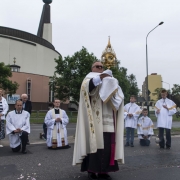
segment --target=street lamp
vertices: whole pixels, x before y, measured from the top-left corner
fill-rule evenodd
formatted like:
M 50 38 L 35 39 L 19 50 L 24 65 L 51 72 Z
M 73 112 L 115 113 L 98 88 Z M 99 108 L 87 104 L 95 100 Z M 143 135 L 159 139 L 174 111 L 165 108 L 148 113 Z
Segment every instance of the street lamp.
M 166 82 L 162 81 L 160 81 L 169 85 L 169 91 L 170 89 L 170 84 Z
M 148 35 L 155 29 L 160 25 L 161 25 L 165 22 L 161 22 L 147 34 L 146 39 L 146 70 L 147 74 L 146 87 L 146 100 L 147 104 L 148 114 L 149 116 L 149 107 L 148 92 L 148 54 L 147 41 Z

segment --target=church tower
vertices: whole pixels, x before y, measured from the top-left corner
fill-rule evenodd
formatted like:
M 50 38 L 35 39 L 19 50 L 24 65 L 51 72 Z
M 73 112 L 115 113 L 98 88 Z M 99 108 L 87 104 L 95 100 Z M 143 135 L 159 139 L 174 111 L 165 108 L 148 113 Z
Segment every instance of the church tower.
M 44 0 L 42 1 L 46 4 L 44 4 L 42 13 L 40 21 L 38 30 L 37 35 L 37 36 L 42 38 L 45 39 L 51 43 L 52 43 L 52 30 L 51 15 L 51 8 L 49 4 L 52 3 L 52 0 Z
M 115 66 L 117 61 L 116 54 L 114 50 L 111 45 L 110 41 L 110 37 L 109 36 L 108 44 L 105 49 L 102 53 L 101 60 L 102 64 L 109 69 L 111 69 L 109 68 Z

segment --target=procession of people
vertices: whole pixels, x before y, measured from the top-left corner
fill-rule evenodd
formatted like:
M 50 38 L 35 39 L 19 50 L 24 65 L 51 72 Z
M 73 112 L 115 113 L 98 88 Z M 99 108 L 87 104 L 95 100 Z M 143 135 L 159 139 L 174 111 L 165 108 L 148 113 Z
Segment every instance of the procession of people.
M 81 164 L 80 172 L 87 172 L 87 176 L 89 180 L 100 179 L 112 180 L 108 172 L 115 172 L 119 170 L 118 164 L 124 164 L 124 147 L 134 147 L 134 140 L 135 130 L 136 128 L 140 146 L 150 146 L 151 142 L 151 138 L 154 134 L 153 128 L 154 128 L 153 122 L 148 115 L 148 109 L 146 108 L 141 109 L 136 103 L 136 95 L 130 95 L 130 102 L 124 105 L 124 94 L 119 84 L 117 79 L 113 77 L 113 73 L 110 69 L 104 70 L 101 62 L 98 61 L 92 64 L 91 71 L 84 79 L 81 85 L 80 94 L 79 107 L 78 111 L 72 165 L 76 165 Z M 30 118 L 32 109 L 32 105 L 28 98 L 27 94 L 22 94 L 20 99 L 16 100 L 14 110 L 8 112 L 8 105 L 5 98 L 3 96 L 3 90 L 0 88 L 0 140 L 5 139 L 5 129 L 9 139 L 10 147 L 13 153 L 21 152 L 23 154 L 27 154 L 27 145 L 29 144 L 30 124 Z M 47 148 L 51 150 L 59 150 L 71 148 L 68 143 L 68 137 L 67 126 L 69 122 L 68 116 L 64 110 L 60 108 L 60 100 L 55 98 L 53 104 L 49 105 L 49 110 L 46 114 L 44 119 L 43 130 L 45 132 L 40 134 L 40 138 L 44 137 L 47 144 Z M 164 88 L 161 92 L 161 99 L 156 102 L 155 107 L 155 115 L 157 119 L 157 127 L 159 131 L 159 147 L 169 149 L 171 148 L 171 131 L 173 115 L 176 113 L 176 104 L 171 100 L 167 98 L 167 92 Z M 166 142 L 164 138 L 164 130 L 166 133 Z M 125 146 L 124 143 L 124 128 L 125 130 Z

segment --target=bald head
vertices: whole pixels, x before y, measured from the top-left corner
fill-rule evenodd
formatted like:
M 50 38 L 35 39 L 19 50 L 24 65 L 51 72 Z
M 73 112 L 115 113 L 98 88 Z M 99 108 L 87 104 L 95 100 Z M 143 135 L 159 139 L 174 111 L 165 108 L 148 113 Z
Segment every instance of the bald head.
M 25 102 L 29 99 L 28 98 L 27 94 L 22 94 L 21 97 L 22 101 Z
M 103 66 L 101 62 L 97 62 L 93 63 L 93 64 L 91 68 L 92 72 L 96 72 L 101 73 L 103 72 Z

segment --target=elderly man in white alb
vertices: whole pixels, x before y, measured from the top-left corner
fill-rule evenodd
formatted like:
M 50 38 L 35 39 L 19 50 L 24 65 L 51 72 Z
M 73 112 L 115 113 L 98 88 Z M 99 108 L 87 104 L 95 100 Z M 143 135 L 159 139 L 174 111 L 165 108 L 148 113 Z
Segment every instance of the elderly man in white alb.
M 161 94 L 162 99 L 158 100 L 155 105 L 156 111 L 155 109 L 155 114 L 157 118 L 157 126 L 159 129 L 159 144 L 160 148 L 164 148 L 166 144 L 166 149 L 170 149 L 171 145 L 171 133 L 172 121 L 172 117 L 176 112 L 176 104 L 171 100 L 167 98 L 167 91 L 162 89 Z M 166 142 L 165 144 L 164 135 L 164 129 L 166 132 Z
M 69 122 L 69 119 L 65 111 L 61 109 L 60 108 L 60 101 L 59 99 L 55 99 L 54 102 L 54 108 L 48 111 L 45 118 L 45 123 L 47 126 L 47 143 L 48 149 L 66 149 L 71 147 L 68 144 L 67 134 L 67 130 L 66 127 Z
M 0 140 L 5 138 L 5 115 L 7 114 L 8 108 L 9 107 L 5 98 L 3 96 L 2 98 L 3 92 L 2 88 L 1 90 L 0 88 Z M 0 147 L 3 147 L 3 145 L 0 145 Z
M 88 179 L 92 180 L 97 179 L 103 179 L 110 180 L 112 179 L 108 173 L 118 171 L 119 169 L 118 165 L 118 161 L 124 164 L 124 149 L 123 144 L 124 122 L 123 116 L 124 100 L 124 95 L 119 85 L 117 80 L 112 75 L 112 71 L 108 70 L 103 72 L 103 65 L 99 62 L 95 62 L 92 66 L 92 72 L 87 75 L 81 85 L 79 106 L 77 122 L 75 140 L 73 160 L 73 165 L 81 163 L 81 172 L 88 171 Z
M 30 115 L 28 112 L 23 110 L 22 107 L 23 104 L 21 100 L 17 100 L 15 104 L 15 110 L 9 112 L 6 117 L 6 132 L 8 136 L 9 134 L 10 147 L 11 147 L 13 152 L 19 152 L 21 148 L 21 152 L 24 154 L 28 153 L 27 152 L 26 150 L 26 146 L 28 139 L 28 135 L 30 132 L 30 125 L 29 121 Z M 22 145 L 22 150 L 21 147 L 21 143 Z

